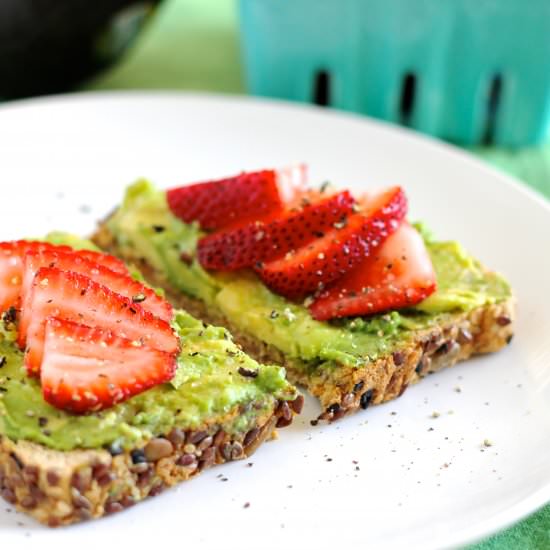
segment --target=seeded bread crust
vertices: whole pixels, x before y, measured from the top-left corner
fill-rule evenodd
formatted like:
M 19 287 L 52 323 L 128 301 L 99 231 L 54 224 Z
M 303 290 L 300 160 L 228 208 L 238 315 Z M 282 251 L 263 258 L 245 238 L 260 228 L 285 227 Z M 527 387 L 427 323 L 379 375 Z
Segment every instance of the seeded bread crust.
M 298 359 L 288 357 L 278 349 L 240 330 L 216 310 L 209 308 L 201 301 L 174 290 L 162 274 L 138 257 L 125 257 L 117 247 L 114 239 L 104 222 L 92 238 L 101 248 L 136 264 L 149 282 L 166 290 L 167 298 L 174 304 L 206 322 L 226 327 L 232 334 L 235 341 L 241 345 L 244 351 L 260 362 L 281 364 L 286 367 L 288 379 L 293 383 L 302 385 L 320 401 L 323 411 L 315 422 L 322 420 L 331 422 L 370 405 L 385 402 L 401 396 L 410 384 L 417 382 L 429 374 L 454 365 L 475 355 L 495 352 L 510 342 L 514 333 L 515 303 L 513 297 L 501 303 L 477 308 L 467 312 L 458 312 L 449 315 L 446 322 L 427 330 L 418 330 L 408 342 L 362 367 L 339 365 L 331 369 L 308 369 L 308 365 Z
M 106 450 L 75 450 L 66 452 L 50 449 L 42 445 L 23 440 L 15 442 L 0 434 L 0 496 L 20 510 L 52 528 L 119 512 L 149 497 L 156 496 L 167 488 L 195 476 L 210 466 L 248 457 L 266 440 L 275 436 L 277 427 L 285 427 L 291 423 L 294 415 L 300 413 L 304 398 L 300 396 L 292 402 L 280 401 L 275 403 L 272 410 L 256 418 L 256 424 L 246 432 L 230 435 L 224 429 L 239 411 L 230 412 L 221 422 L 211 423 L 191 432 L 174 428 L 163 437 L 152 438 L 143 448 L 114 454 Z

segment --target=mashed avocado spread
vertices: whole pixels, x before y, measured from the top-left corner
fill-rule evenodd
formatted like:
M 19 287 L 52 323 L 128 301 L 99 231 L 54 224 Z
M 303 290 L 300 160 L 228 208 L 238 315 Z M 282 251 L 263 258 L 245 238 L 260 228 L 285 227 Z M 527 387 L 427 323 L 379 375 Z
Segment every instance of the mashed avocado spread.
M 202 234 L 196 224 L 185 224 L 172 215 L 166 203 L 165 194 L 146 181 L 139 181 L 128 189 L 122 205 L 109 222 L 109 227 L 124 255 L 143 258 L 164 275 L 173 287 L 201 300 L 222 313 L 238 328 L 270 344 L 303 363 L 304 367 L 309 369 L 341 364 L 358 365 L 390 350 L 395 343 L 408 338 L 412 329 L 421 329 L 443 321 L 446 315 L 459 310 L 466 311 L 482 305 L 497 303 L 510 297 L 510 286 L 500 275 L 488 272 L 456 242 L 438 242 L 423 234 L 437 274 L 438 291 L 413 309 L 365 318 L 349 319 L 330 323 L 315 321 L 304 306 L 292 303 L 268 290 L 253 273 L 244 272 L 230 273 L 205 272 L 196 259 L 196 245 Z
M 43 400 L 39 380 L 28 377 L 23 366 L 23 355 L 14 342 L 16 333 L 0 322 L 0 433 L 14 440 L 24 439 L 43 444 L 51 448 L 62 450 L 108 446 L 112 448 L 133 448 L 153 436 L 166 433 L 174 426 L 192 430 L 210 419 L 220 419 L 239 405 L 248 411 L 236 416 L 230 428 L 236 431 L 247 430 L 254 422 L 254 418 L 271 407 L 275 399 L 295 399 L 296 390 L 286 381 L 284 368 L 260 365 L 240 350 L 233 342 L 225 329 L 206 325 L 181 311 L 177 311 L 172 325 L 181 337 L 182 346 L 175 377 L 170 383 L 157 386 L 122 403 L 103 411 L 84 416 L 72 415 L 49 405 Z M 52 234 L 50 240 L 59 244 L 65 243 L 80 248 L 90 246 L 90 243 L 60 234 Z M 238 370 L 258 372 L 257 377 L 243 376 Z

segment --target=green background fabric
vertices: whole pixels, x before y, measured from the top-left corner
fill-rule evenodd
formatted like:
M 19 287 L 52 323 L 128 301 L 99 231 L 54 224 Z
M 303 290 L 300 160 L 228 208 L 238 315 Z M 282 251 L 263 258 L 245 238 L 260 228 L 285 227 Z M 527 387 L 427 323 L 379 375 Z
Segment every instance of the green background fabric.
M 234 0 L 166 0 L 163 6 L 123 60 L 109 71 L 86 85 L 88 90 L 122 89 L 169 89 L 198 90 L 227 93 L 245 93 L 242 64 L 240 58 L 237 14 Z M 498 148 L 475 148 L 473 152 L 499 168 L 514 175 L 550 199 L 550 143 L 544 146 L 513 150 Z M 550 549 L 550 504 L 529 518 L 511 528 L 469 548 L 473 550 L 499 550 L 513 548 L 529 550 Z

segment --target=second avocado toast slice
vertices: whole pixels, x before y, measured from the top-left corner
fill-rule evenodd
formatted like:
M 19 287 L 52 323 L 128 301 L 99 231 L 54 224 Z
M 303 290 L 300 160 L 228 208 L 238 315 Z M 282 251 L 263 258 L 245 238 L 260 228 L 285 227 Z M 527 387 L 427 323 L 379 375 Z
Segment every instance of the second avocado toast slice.
M 171 325 L 180 342 L 175 373 L 169 381 L 154 386 L 114 405 L 84 414 L 76 414 L 48 403 L 40 379 L 29 375 L 24 364 L 25 352 L 17 344 L 21 312 L 10 306 L 0 319 L 0 493 L 3 498 L 39 521 L 51 526 L 63 525 L 120 511 L 179 482 L 195 476 L 209 466 L 247 457 L 279 427 L 288 426 L 301 408 L 303 399 L 286 379 L 283 367 L 261 365 L 244 353 L 233 341 L 226 329 L 207 325 L 183 311 L 174 311 Z M 54 235 L 51 242 L 87 247 L 89 243 L 62 235 Z M 65 257 L 68 252 L 55 249 L 52 258 Z M 134 296 L 135 304 L 142 303 L 145 298 L 142 294 Z M 69 363 L 66 376 L 74 376 L 73 366 Z
M 508 343 L 513 335 L 514 302 L 509 285 L 501 276 L 488 270 L 455 242 L 438 242 L 425 235 L 425 244 L 437 276 L 438 291 L 415 307 L 363 317 L 354 317 L 327 322 L 314 320 L 307 307 L 271 292 L 252 272 L 214 272 L 203 269 L 197 259 L 197 244 L 203 234 L 196 223 L 184 223 L 172 213 L 167 203 L 166 193 L 141 180 L 129 188 L 122 204 L 96 233 L 95 240 L 100 246 L 126 259 L 136 262 L 151 282 L 164 288 L 172 301 L 200 318 L 228 327 L 245 350 L 257 359 L 284 365 L 291 380 L 304 386 L 321 401 L 323 409 L 320 420 L 335 420 L 350 412 L 392 399 L 402 394 L 408 385 L 431 373 L 477 354 L 496 351 Z

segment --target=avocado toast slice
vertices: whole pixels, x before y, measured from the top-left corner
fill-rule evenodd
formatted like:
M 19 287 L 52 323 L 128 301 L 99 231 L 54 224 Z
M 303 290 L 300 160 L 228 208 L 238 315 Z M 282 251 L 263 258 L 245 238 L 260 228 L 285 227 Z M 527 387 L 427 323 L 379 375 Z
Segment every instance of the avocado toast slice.
M 285 379 L 284 369 L 276 366 L 264 366 L 247 356 L 233 341 L 226 329 L 207 325 L 183 311 L 174 310 L 170 326 L 179 345 L 175 357 L 175 369 L 163 383 L 156 383 L 145 389 L 133 388 L 130 397 L 115 394 L 115 403 L 100 404 L 82 412 L 84 398 L 106 397 L 91 387 L 68 407 L 59 399 L 63 385 L 51 384 L 52 371 L 45 378 L 44 371 L 59 355 L 52 354 L 48 332 L 45 341 L 41 378 L 29 373 L 27 360 L 29 343 L 24 350 L 17 343 L 22 313 L 13 306 L 5 310 L 0 321 L 0 493 L 3 498 L 39 521 L 50 526 L 64 525 L 120 511 L 179 482 L 195 476 L 208 467 L 248 456 L 279 427 L 288 426 L 304 400 Z M 135 353 L 121 366 L 130 370 L 132 357 L 146 358 L 146 362 L 164 353 L 152 351 L 134 340 L 130 346 Z M 152 301 L 157 308 L 161 301 L 144 289 L 133 296 L 129 306 L 139 312 L 140 305 Z M 86 248 L 92 243 L 54 234 L 50 241 Z M 112 346 L 104 345 L 107 358 L 116 359 L 122 357 L 116 340 L 107 332 Z M 75 377 L 76 372 L 70 362 L 64 368 L 65 384 Z M 50 263 L 66 261 L 69 253 L 55 249 L 57 260 L 51 261 L 52 253 L 47 257 Z M 77 339 L 69 339 L 52 350 L 60 354 Z M 98 271 L 100 276 L 118 280 L 111 270 Z M 38 271 L 35 280 L 43 273 L 52 273 L 54 268 Z M 76 253 L 82 263 L 81 270 L 89 265 Z M 95 334 L 101 329 L 85 329 Z M 82 357 L 74 355 L 75 365 Z M 135 291 L 132 281 L 126 285 Z M 35 306 L 33 316 L 40 315 Z M 82 339 L 84 345 L 94 344 Z
M 258 360 L 278 363 L 285 366 L 290 380 L 303 386 L 321 401 L 323 412 L 318 419 L 331 421 L 357 410 L 398 397 L 413 383 L 431 373 L 477 354 L 495 352 L 510 342 L 513 334 L 514 300 L 508 283 L 499 275 L 487 269 L 455 242 L 437 242 L 423 231 L 424 242 L 437 277 L 437 291 L 413 307 L 369 315 L 322 321 L 315 320 L 306 304 L 285 298 L 272 291 L 251 271 L 213 271 L 204 269 L 198 261 L 198 244 L 204 235 L 197 223 L 186 223 L 174 215 L 167 202 L 166 192 L 156 188 L 146 181 L 140 181 L 129 188 L 122 204 L 99 228 L 93 239 L 99 246 L 127 260 L 134 261 L 152 284 L 165 288 L 169 299 L 201 319 L 227 327 L 244 350 Z

